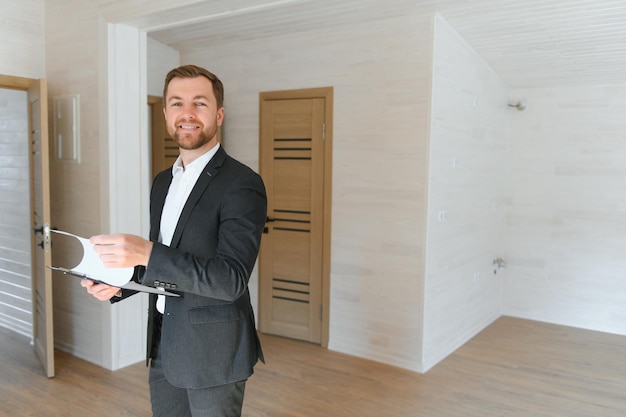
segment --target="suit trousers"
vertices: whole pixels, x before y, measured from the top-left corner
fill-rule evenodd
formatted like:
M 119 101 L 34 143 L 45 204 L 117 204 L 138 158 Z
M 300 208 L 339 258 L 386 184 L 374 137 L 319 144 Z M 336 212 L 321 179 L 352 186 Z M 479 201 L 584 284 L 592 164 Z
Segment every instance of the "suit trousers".
M 174 387 L 165 377 L 159 352 L 157 358 L 152 360 L 149 375 L 149 385 L 153 417 L 241 417 L 245 386 L 246 380 L 202 389 L 191 389 Z

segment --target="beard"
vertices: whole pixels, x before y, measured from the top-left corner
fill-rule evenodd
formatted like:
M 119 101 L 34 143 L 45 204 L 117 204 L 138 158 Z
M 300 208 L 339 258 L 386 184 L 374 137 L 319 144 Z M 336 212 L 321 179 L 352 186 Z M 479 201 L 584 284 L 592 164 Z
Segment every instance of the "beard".
M 198 134 L 185 132 L 179 132 L 177 129 L 172 136 L 179 148 L 187 150 L 195 150 L 200 148 L 208 143 L 215 138 L 218 129 L 217 124 L 211 127 L 206 129 L 202 128 Z

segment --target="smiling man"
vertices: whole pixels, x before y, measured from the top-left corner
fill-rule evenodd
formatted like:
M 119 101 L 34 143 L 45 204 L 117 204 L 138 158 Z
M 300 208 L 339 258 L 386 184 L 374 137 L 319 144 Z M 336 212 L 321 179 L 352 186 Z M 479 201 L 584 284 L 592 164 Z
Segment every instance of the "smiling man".
M 228 155 L 217 141 L 217 130 L 224 120 L 223 85 L 215 75 L 203 68 L 188 64 L 170 71 L 166 77 L 164 89 L 164 112 L 168 131 L 178 144 L 180 155 L 173 167 L 155 176 L 150 199 L 150 240 L 126 234 L 92 236 L 91 241 L 107 268 L 136 266 L 136 279 L 143 284 L 178 292 L 182 297 L 150 296 L 147 351 L 152 409 L 154 416 L 233 417 L 241 415 L 245 383 L 258 359 L 263 360 L 248 289 L 248 282 L 257 257 L 266 215 L 266 192 L 260 176 Z M 81 284 L 99 300 L 119 301 L 134 293 L 84 279 Z
M 212 79 L 204 76 L 189 78 L 180 78 L 171 73 L 166 80 L 166 86 L 164 91 L 165 103 L 164 111 L 168 132 L 177 143 L 180 148 L 189 152 L 185 152 L 186 156 L 190 157 L 189 153 L 196 157 L 217 145 L 217 131 L 224 119 L 223 92 L 222 84 L 217 82 L 215 87 Z

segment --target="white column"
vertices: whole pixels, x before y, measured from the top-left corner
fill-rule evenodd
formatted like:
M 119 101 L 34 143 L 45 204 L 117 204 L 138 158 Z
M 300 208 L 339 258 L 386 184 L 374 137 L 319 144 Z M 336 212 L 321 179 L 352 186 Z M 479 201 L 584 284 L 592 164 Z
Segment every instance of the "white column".
M 103 173 L 102 178 L 109 181 L 103 189 L 108 190 L 108 215 L 103 224 L 108 224 L 110 233 L 131 233 L 147 238 L 149 225 L 150 149 L 148 135 L 146 55 L 146 33 L 128 25 L 107 23 L 108 43 L 106 89 L 107 105 L 108 159 L 102 161 L 102 167 L 108 167 L 108 173 Z M 147 295 L 140 294 L 115 304 L 110 308 L 110 317 L 103 317 L 103 324 L 110 329 L 109 338 L 105 335 L 104 342 L 111 346 L 109 358 L 105 353 L 102 365 L 112 370 L 145 360 L 147 305 Z

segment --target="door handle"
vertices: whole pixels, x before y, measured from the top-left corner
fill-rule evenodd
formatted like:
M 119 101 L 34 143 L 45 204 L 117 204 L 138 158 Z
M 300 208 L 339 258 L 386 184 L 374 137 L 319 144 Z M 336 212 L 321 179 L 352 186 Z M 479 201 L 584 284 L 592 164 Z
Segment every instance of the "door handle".
M 38 234 L 40 234 L 44 232 L 46 228 L 46 226 L 42 226 L 40 227 L 34 227 L 33 229 L 33 233 Z M 54 227 L 48 227 L 48 230 L 58 230 L 58 228 Z
M 59 229 L 55 227 L 50 227 L 48 223 L 39 227 L 33 227 L 33 234 L 42 234 L 42 240 L 36 245 L 43 249 L 47 252 L 49 251 L 51 242 L 50 241 L 50 231 Z

